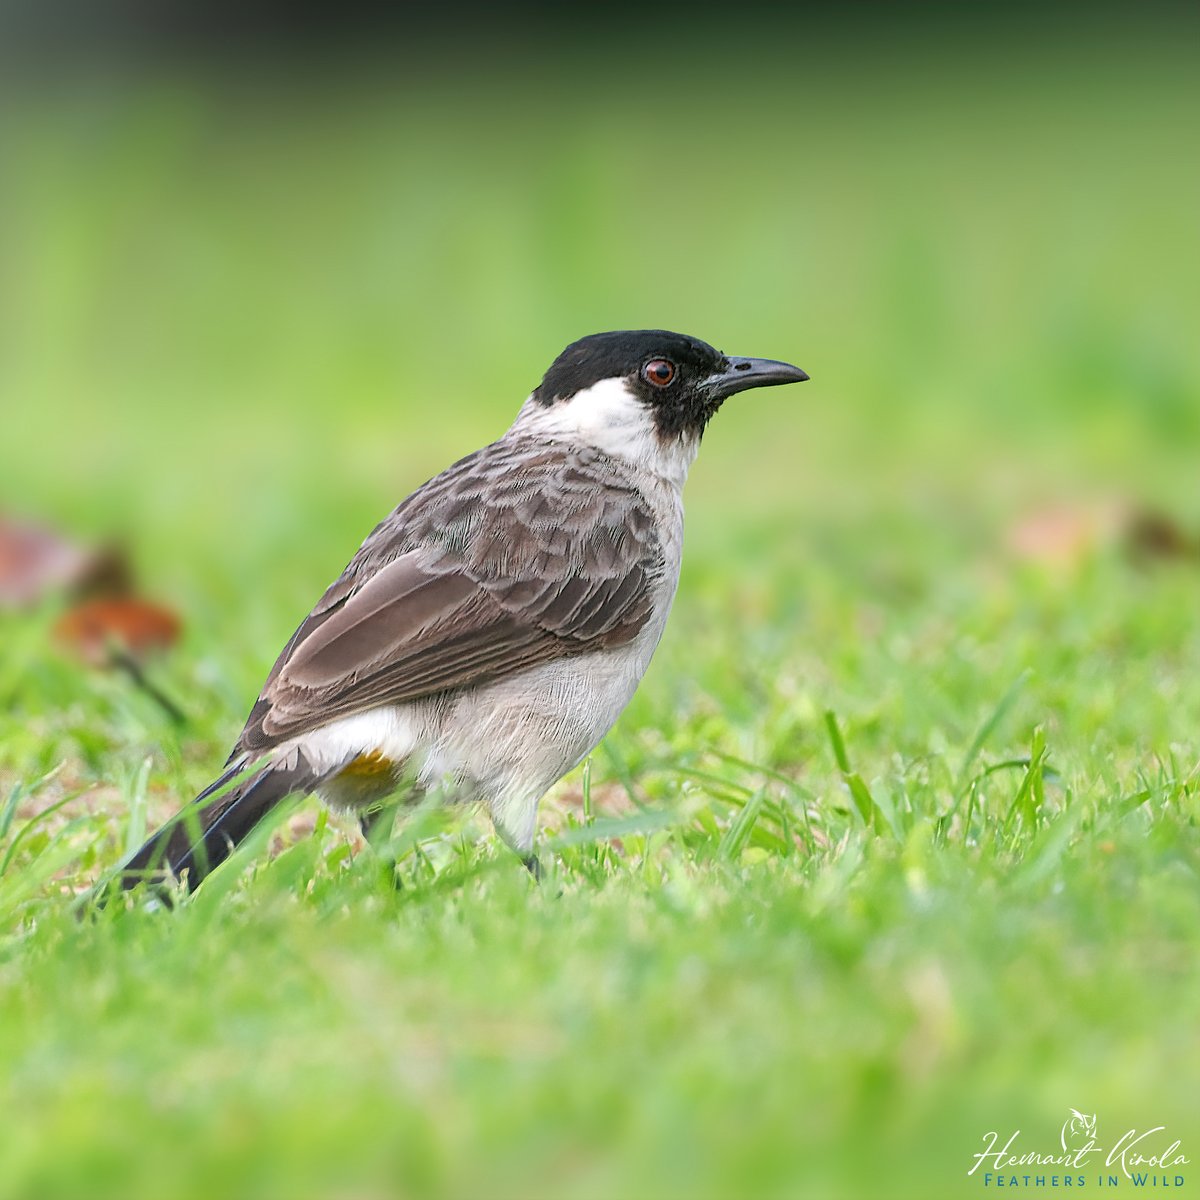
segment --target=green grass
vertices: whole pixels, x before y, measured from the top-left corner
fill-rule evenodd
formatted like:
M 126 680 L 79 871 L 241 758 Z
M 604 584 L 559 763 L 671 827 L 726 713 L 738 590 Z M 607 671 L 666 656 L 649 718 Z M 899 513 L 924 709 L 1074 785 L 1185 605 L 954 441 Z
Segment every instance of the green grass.
M 1190 561 L 1132 563 L 1119 514 L 1147 505 L 1200 529 L 1200 301 L 1195 290 L 1200 164 L 1187 146 L 1196 94 L 1189 62 L 1165 40 L 959 61 L 937 49 L 844 67 L 847 59 L 634 92 L 591 70 L 553 92 L 436 79 L 244 86 L 168 76 L 33 96 L 2 128 L 7 218 L 0 230 L 0 481 L 5 507 L 131 543 L 145 590 L 185 616 L 185 642 L 151 674 L 189 715 L 181 729 L 121 678 L 83 670 L 48 647 L 55 605 L 0 620 L 0 1196 L 505 1197 L 973 1196 L 991 1191 L 966 1173 L 986 1131 L 1020 1129 L 1027 1149 L 1053 1149 L 1069 1106 L 1098 1114 L 1101 1139 L 1163 1123 L 1195 1158 L 1200 978 L 1200 574 Z M 71 900 L 216 772 L 279 645 L 377 518 L 421 480 L 502 429 L 548 359 L 581 332 L 641 323 L 679 327 L 741 352 L 791 358 L 814 382 L 731 402 L 711 429 L 688 490 L 688 558 L 672 624 L 643 687 L 605 744 L 543 806 L 545 884 L 538 889 L 475 816 L 420 811 L 397 830 L 400 891 L 343 823 L 306 804 L 173 912 L 113 907 L 79 924 Z M 1014 527 L 1058 507 L 1075 514 L 1075 542 L 1045 562 L 1012 549 Z M 763 171 L 703 171 L 721 146 Z

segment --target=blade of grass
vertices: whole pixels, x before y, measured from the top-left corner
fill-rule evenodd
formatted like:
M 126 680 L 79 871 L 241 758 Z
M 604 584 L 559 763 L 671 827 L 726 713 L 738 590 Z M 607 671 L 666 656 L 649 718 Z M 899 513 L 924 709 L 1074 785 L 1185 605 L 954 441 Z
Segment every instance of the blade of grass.
M 753 795 L 743 806 L 729 826 L 718 847 L 718 857 L 728 861 L 736 860 L 741 854 L 762 811 L 765 794 L 761 789 Z
M 1009 713 L 1032 676 L 1032 671 L 1027 668 L 1018 675 L 987 718 L 978 729 L 964 757 L 958 772 L 955 792 L 961 796 L 967 787 L 966 776 L 974 762 L 997 728 Z
M 1005 817 L 1005 829 L 1009 830 L 1014 816 L 1019 815 L 1026 830 L 1032 832 L 1037 829 L 1038 815 L 1044 802 L 1043 769 L 1047 752 L 1044 731 L 1040 726 L 1033 733 L 1029 765 Z
M 134 775 L 128 790 L 128 814 L 126 822 L 124 857 L 131 857 L 145 841 L 147 826 L 148 796 L 149 777 L 153 761 L 147 756 L 142 761 Z
M 676 815 L 668 811 L 646 809 L 641 812 L 630 816 L 610 819 L 599 818 L 590 825 L 567 830 L 547 843 L 546 850 L 554 851 L 562 847 L 584 845 L 599 841 L 639 834 L 644 834 L 672 827 L 677 821 Z
M 851 767 L 842 735 L 840 731 L 835 713 L 830 709 L 823 714 L 836 762 L 861 818 L 867 827 L 874 828 L 877 833 L 882 833 L 884 825 L 883 817 L 877 806 L 869 789 L 863 780 Z
M 73 792 L 30 818 L 20 829 L 9 844 L 3 859 L 0 863 L 0 878 L 4 877 L 13 861 L 18 848 L 29 835 L 34 830 L 48 818 L 59 811 L 78 797 L 79 792 Z

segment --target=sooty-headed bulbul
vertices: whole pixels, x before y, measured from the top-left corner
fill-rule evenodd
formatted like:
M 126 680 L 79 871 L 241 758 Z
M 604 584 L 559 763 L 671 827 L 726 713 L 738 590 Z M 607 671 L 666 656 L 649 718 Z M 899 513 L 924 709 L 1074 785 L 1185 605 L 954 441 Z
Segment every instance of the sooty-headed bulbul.
M 539 799 L 594 749 L 629 702 L 663 633 L 679 578 L 683 529 L 682 488 L 709 422 L 728 398 L 747 389 L 804 381 L 806 373 L 783 362 L 726 355 L 694 337 L 652 329 L 595 334 L 566 347 L 525 402 L 508 432 L 421 486 L 377 526 L 282 649 L 219 778 L 121 867 L 120 886 L 180 879 L 193 889 L 282 799 L 313 791 L 333 806 L 369 813 L 398 792 L 408 799 L 432 792 L 485 806 L 499 834 L 536 873 L 533 848 Z

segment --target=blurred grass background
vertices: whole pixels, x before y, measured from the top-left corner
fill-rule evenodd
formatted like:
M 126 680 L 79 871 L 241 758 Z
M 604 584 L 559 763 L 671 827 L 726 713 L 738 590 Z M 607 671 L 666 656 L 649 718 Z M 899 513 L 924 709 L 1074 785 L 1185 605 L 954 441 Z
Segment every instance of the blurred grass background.
M 495 1196 L 979 1195 L 966 1171 L 986 1129 L 1022 1128 L 1031 1148 L 1053 1148 L 1067 1106 L 1099 1110 L 1102 1134 L 1163 1123 L 1196 1147 L 1196 820 L 1200 574 L 1187 559 L 1134 567 L 1121 540 L 1131 515 L 1147 509 L 1200 533 L 1200 180 L 1196 22 L 1178 13 L 1025 9 L 970 22 L 938 9 L 858 27 L 802 13 L 531 33 L 395 36 L 329 49 L 316 37 L 227 57 L 155 40 L 140 55 L 9 57 L 0 116 L 0 510 L 44 519 L 85 540 L 125 539 L 146 590 L 183 614 L 185 644 L 155 675 L 189 712 L 180 731 L 119 679 L 84 672 L 45 651 L 47 612 L 0 617 L 0 785 L 20 818 L 0 823 L 1 1195 Z M 393 897 L 334 823 L 238 885 L 233 875 L 175 914 L 121 913 L 77 929 L 63 895 L 114 863 L 139 829 L 209 781 L 281 643 L 372 525 L 419 482 L 503 430 L 554 354 L 584 332 L 641 325 L 683 329 L 733 352 L 788 358 L 814 377 L 804 389 L 739 397 L 715 421 L 688 487 L 688 556 L 673 623 L 643 689 L 594 762 L 584 814 L 576 778 L 549 807 L 562 870 L 539 895 L 489 842 L 421 822 L 405 848 L 406 891 Z M 877 814 L 859 819 L 821 715 L 833 709 Z M 67 832 L 37 813 L 61 799 Z

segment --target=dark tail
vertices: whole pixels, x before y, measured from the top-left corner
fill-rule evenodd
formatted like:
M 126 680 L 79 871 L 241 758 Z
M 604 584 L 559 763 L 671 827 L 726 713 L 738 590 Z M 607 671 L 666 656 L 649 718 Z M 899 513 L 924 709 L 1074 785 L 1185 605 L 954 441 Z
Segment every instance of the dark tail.
M 204 877 L 217 867 L 275 806 L 294 793 L 310 790 L 319 779 L 301 754 L 292 754 L 282 762 L 266 765 L 239 779 L 248 766 L 243 760 L 232 766 L 179 815 L 155 833 L 121 869 L 117 883 L 123 891 L 142 883 L 161 884 L 172 878 L 183 878 L 189 891 L 194 890 Z

